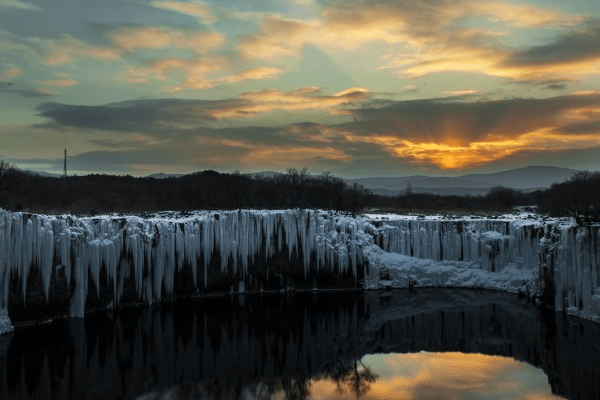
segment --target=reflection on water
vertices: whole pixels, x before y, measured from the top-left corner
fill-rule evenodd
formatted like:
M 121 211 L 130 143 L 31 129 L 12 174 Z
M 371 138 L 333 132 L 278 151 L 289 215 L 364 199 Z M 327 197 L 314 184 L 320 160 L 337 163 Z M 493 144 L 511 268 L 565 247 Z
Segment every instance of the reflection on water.
M 381 354 L 364 356 L 362 361 L 372 372 L 378 375 L 377 380 L 363 399 L 463 399 L 467 398 L 490 399 L 535 399 L 539 400 L 557 398 L 551 392 L 547 377 L 542 370 L 507 357 L 459 353 L 438 353 L 423 352 L 411 354 Z M 331 388 L 325 387 L 315 399 L 333 398 Z M 354 398 L 347 396 L 343 398 Z
M 419 290 L 416 294 L 405 291 L 386 292 L 273 295 L 250 295 L 183 302 L 159 307 L 93 314 L 82 320 L 59 321 L 42 327 L 17 329 L 12 336 L 0 339 L 0 398 L 19 399 L 285 399 L 326 398 L 403 399 L 516 398 L 539 399 L 551 398 L 550 392 L 572 399 L 600 399 L 600 350 L 597 339 L 600 335 L 600 325 L 584 321 L 571 320 L 553 313 L 542 318 L 538 311 L 519 299 L 499 293 L 449 290 Z

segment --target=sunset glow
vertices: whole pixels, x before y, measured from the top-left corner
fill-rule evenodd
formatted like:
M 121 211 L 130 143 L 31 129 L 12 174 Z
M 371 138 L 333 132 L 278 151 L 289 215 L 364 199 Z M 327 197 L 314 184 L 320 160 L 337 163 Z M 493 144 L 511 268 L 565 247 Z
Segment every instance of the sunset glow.
M 185 173 L 206 169 L 255 171 L 303 166 L 348 177 L 430 173 L 441 175 L 548 164 L 579 169 L 599 169 L 600 139 L 600 52 L 597 41 L 600 32 L 600 11 L 583 3 L 542 2 L 537 0 L 456 0 L 427 2 L 378 0 L 251 2 L 112 0 L 108 3 L 24 1 L 0 1 L 0 158 L 27 168 L 61 172 L 63 148 L 67 147 L 77 173 L 140 173 L 140 164 L 147 170 L 157 159 L 156 170 Z

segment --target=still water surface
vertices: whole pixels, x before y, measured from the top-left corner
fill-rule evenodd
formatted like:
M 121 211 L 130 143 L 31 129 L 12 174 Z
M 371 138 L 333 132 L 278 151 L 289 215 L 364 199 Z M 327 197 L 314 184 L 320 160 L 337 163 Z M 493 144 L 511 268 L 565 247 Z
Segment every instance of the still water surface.
M 358 293 L 349 292 L 248 295 L 177 302 L 161 306 L 90 314 L 83 320 L 66 320 L 32 328 L 18 328 L 11 336 L 0 339 L 0 399 L 10 399 L 424 399 L 549 399 L 559 397 L 574 399 L 600 399 L 600 324 L 564 318 L 561 314 L 550 313 L 543 316 L 526 302 L 501 293 L 457 290 L 420 290 L 415 293 L 404 291 Z

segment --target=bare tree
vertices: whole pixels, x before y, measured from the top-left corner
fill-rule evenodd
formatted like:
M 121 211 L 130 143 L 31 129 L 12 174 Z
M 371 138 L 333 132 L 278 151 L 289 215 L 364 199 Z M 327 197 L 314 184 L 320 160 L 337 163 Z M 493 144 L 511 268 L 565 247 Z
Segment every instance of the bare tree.
M 337 212 L 341 210 L 347 186 L 343 179 L 338 177 L 333 176 L 331 172 L 327 171 L 322 173 L 321 179 L 324 184 L 325 188 L 326 194 L 329 198 L 329 203 L 327 207 Z
M 5 194 L 20 183 L 22 176 L 20 169 L 10 163 L 0 159 L 0 197 Z
M 589 225 L 600 221 L 600 172 L 579 171 L 567 182 L 570 183 L 570 189 L 567 198 L 567 203 L 569 211 L 572 216 L 580 226 Z
M 300 169 L 293 167 L 286 169 L 286 173 L 280 176 L 279 183 L 284 186 L 283 195 L 281 199 L 281 203 L 282 207 L 286 203 L 293 207 L 300 207 L 301 205 L 303 193 L 309 181 L 308 167 L 304 167 Z
M 242 203 L 251 185 L 252 181 L 250 178 L 241 174 L 241 170 L 237 169 L 232 172 L 232 173 L 224 175 L 225 185 L 226 190 L 230 198 L 231 202 L 235 205 L 237 209 L 242 209 Z
M 351 188 L 350 187 L 350 191 L 351 211 L 354 218 L 359 214 L 363 207 L 365 202 L 365 198 L 370 192 L 361 184 L 355 182 Z

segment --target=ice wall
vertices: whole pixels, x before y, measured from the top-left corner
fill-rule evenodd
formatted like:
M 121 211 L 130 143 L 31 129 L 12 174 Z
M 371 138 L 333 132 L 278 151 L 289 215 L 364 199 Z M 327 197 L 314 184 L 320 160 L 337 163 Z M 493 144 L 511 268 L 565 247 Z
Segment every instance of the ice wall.
M 478 268 L 492 272 L 497 272 L 509 265 L 513 264 L 521 268 L 537 268 L 539 240 L 544 234 L 544 227 L 537 222 L 515 219 L 446 220 L 442 219 L 413 219 L 409 218 L 385 220 L 380 218 L 376 223 L 379 227 L 379 235 L 375 241 L 384 250 L 388 252 L 437 261 L 460 261 L 474 263 Z
M 58 270 L 63 270 L 71 291 L 69 316 L 83 317 L 90 281 L 100 288 L 101 272 L 105 268 L 107 281 L 112 285 L 113 305 L 120 303 L 126 281 L 134 279 L 138 300 L 151 304 L 162 300 L 163 294 L 173 294 L 175 272 L 181 270 L 184 264 L 191 267 L 194 287 L 203 288 L 210 278 L 206 272 L 213 257 L 219 255 L 221 272 L 231 272 L 240 276 L 242 281 L 235 287 L 243 288 L 248 266 L 257 254 L 264 254 L 266 259 L 287 246 L 289 259 L 294 255 L 303 260 L 304 276 L 308 275 L 309 267 L 324 268 L 343 273 L 351 271 L 355 276 L 358 266 L 362 264 L 362 245 L 373 237 L 364 233 L 365 228 L 373 228 L 366 222 L 346 217 L 337 217 L 325 212 L 295 210 L 198 212 L 183 218 L 170 215 L 145 219 L 137 217 L 116 217 L 76 218 L 69 216 L 52 216 L 15 213 L 0 210 L 0 310 L 8 307 L 10 279 L 21 278 L 22 292 L 26 294 L 30 270 L 36 266 L 41 271 L 44 295 L 48 297 L 52 275 Z
M 174 295 L 176 275 L 184 268 L 191 270 L 190 285 L 200 291 L 219 274 L 237 279 L 232 288 L 243 293 L 253 275 L 248 267 L 260 259 L 266 265 L 274 255 L 287 251 L 287 258 L 296 261 L 284 267 L 297 269 L 306 281 L 323 271 L 328 273 L 353 275 L 355 280 L 364 278 L 364 288 L 433 286 L 483 287 L 535 295 L 537 291 L 550 297 L 557 309 L 589 319 L 600 320 L 599 227 L 583 228 L 530 216 L 495 219 L 462 219 L 373 216 L 354 218 L 321 211 L 304 210 L 195 212 L 187 216 L 166 213 L 147 218 L 112 216 L 83 218 L 15 213 L 0 210 L 0 316 L 10 309 L 9 293 L 17 281 L 24 300 L 29 289 L 31 272 L 36 271 L 40 285 L 33 288 L 48 299 L 58 275 L 62 276 L 68 286 L 68 315 L 75 317 L 83 317 L 92 286 L 103 289 L 114 307 L 122 302 L 124 293 L 136 293 L 133 300 L 150 304 Z M 5 329 L 11 329 L 9 320 Z
M 569 221 L 544 218 L 530 214 L 499 219 L 473 219 L 453 220 L 437 218 L 387 217 L 373 215 L 373 223 L 379 228 L 374 241 L 380 248 L 367 247 L 368 258 L 379 272 L 366 274 L 366 282 L 371 287 L 400 287 L 423 286 L 484 288 L 501 290 L 539 297 L 549 305 L 568 314 L 600 322 L 600 226 L 580 227 Z
M 568 314 L 600 322 L 600 226 L 582 227 L 565 225 L 552 227 L 540 242 L 540 277 L 551 277 L 551 279 L 546 278 L 549 292 L 554 292 L 554 307 L 558 310 L 564 310 Z

